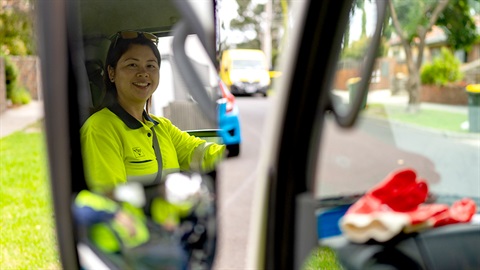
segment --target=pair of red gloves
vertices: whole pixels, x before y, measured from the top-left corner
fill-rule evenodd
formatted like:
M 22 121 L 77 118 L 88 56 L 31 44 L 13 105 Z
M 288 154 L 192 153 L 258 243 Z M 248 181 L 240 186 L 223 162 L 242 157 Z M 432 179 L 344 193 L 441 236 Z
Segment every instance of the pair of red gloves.
M 371 239 L 381 242 L 388 241 L 397 235 L 402 232 L 407 233 L 416 232 L 426 228 L 436 227 L 456 223 L 469 222 L 476 211 L 476 206 L 474 201 L 468 198 L 457 201 L 451 206 L 443 204 L 424 204 L 428 195 L 428 186 L 424 179 L 418 178 L 414 170 L 410 169 L 403 169 L 391 173 L 378 185 L 368 192 L 350 207 L 340 221 L 340 227 L 345 236 L 351 241 L 359 243 L 364 243 Z

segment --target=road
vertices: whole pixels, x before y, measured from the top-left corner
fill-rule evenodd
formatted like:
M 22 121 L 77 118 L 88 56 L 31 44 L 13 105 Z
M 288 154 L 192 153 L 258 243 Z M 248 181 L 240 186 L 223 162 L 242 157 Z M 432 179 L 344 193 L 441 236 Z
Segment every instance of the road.
M 327 119 L 323 137 L 322 150 L 318 160 L 319 175 L 318 179 L 323 183 L 316 186 L 316 194 L 326 196 L 367 190 L 380 181 L 393 170 L 404 167 L 414 168 L 419 176 L 427 180 L 430 188 L 436 192 L 447 192 L 451 195 L 480 196 L 480 136 L 458 137 L 439 132 L 398 124 L 394 124 L 374 119 L 365 119 L 360 122 L 357 129 L 351 130 L 338 129 L 333 119 Z M 222 165 L 219 172 L 219 223 L 220 227 L 218 251 L 214 269 L 245 269 L 246 250 L 250 221 L 250 213 L 257 167 L 262 144 L 264 123 L 272 105 L 273 98 L 249 97 L 237 97 L 239 107 L 242 132 L 241 156 L 226 160 Z
M 272 102 L 272 98 L 253 97 L 236 97 L 239 108 L 240 114 L 242 141 L 241 152 L 238 157 L 230 158 L 222 164 L 219 170 L 219 179 L 222 180 L 218 183 L 219 191 L 219 224 L 220 230 L 218 251 L 214 269 L 245 269 L 246 257 L 246 249 L 250 219 L 251 204 L 254 191 L 253 187 L 256 175 L 256 166 L 258 163 L 261 147 L 264 122 Z

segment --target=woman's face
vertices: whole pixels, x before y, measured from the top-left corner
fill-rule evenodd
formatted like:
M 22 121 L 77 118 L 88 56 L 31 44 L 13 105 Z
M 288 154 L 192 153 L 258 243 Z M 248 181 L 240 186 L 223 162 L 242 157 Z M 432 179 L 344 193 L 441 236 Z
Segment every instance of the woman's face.
M 159 64 L 155 56 L 150 47 L 143 45 L 134 44 L 120 58 L 115 69 L 108 67 L 109 77 L 115 83 L 118 95 L 118 99 L 121 104 L 127 104 L 131 105 L 138 104 L 144 105 L 147 100 L 153 93 L 156 89 L 159 83 Z

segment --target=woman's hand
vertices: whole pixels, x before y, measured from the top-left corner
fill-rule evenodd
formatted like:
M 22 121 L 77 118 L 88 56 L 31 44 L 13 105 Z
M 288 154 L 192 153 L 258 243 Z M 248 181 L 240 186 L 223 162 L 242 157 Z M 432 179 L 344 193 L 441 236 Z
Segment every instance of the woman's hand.
M 121 210 L 117 212 L 114 218 L 118 223 L 127 229 L 130 237 L 132 237 L 136 235 L 137 233 L 135 226 L 135 222 L 133 218 L 128 214 Z

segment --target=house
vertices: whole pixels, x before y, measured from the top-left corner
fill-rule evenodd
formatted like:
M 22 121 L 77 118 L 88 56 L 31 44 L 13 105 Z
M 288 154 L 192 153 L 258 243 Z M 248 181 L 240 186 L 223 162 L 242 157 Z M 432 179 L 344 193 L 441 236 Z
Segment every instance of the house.
M 465 75 L 465 81 L 468 83 L 480 83 L 480 39 L 473 45 L 470 51 L 458 50 L 454 52 L 455 57 L 462 63 L 461 70 Z M 431 62 L 436 56 L 440 55 L 441 49 L 443 47 L 450 47 L 447 43 L 447 37 L 441 27 L 433 26 L 430 32 L 427 33 L 424 52 L 423 63 Z M 389 42 L 388 57 L 394 58 L 398 65 L 405 65 L 405 60 L 406 58 L 405 53 L 398 36 L 393 35 Z M 480 35 L 480 15 L 475 15 L 474 19 L 478 34 Z M 413 47 L 413 55 L 415 58 L 418 54 L 418 49 Z M 397 70 L 402 70 L 402 72 L 407 72 L 407 69 L 398 67 Z

